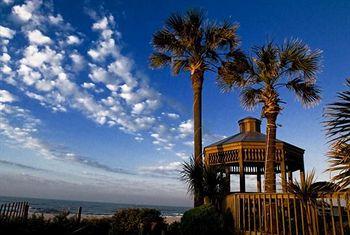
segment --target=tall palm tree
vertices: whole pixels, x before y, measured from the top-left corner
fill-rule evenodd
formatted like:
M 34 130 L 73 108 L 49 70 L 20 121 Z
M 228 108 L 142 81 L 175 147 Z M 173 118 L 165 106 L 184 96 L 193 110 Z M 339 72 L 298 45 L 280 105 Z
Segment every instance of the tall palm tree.
M 247 57 L 241 52 L 229 54 L 233 60 L 224 62 L 219 70 L 219 83 L 223 89 L 231 89 L 235 87 L 241 87 L 241 93 L 240 95 L 243 106 L 248 109 L 251 109 L 262 103 L 262 117 L 267 118 L 267 128 L 265 168 L 265 192 L 276 192 L 276 181 L 274 171 L 274 167 L 276 144 L 276 121 L 278 116 L 282 109 L 281 105 L 283 101 L 280 94 L 280 88 L 286 88 L 294 93 L 298 99 L 303 105 L 308 106 L 316 104 L 320 99 L 320 91 L 316 84 L 316 75 L 319 68 L 320 52 L 319 50 L 312 51 L 303 43 L 299 40 L 290 40 L 285 42 L 282 46 L 277 46 L 271 42 L 263 46 L 253 48 L 253 57 Z
M 193 91 L 193 108 L 194 130 L 194 151 L 195 161 L 198 165 L 202 164 L 202 92 L 204 76 L 207 71 L 216 71 L 217 65 L 226 53 L 234 51 L 238 43 L 238 39 L 236 33 L 238 26 L 235 24 L 231 24 L 226 22 L 218 25 L 204 20 L 204 15 L 202 11 L 190 10 L 183 15 L 173 14 L 166 20 L 165 25 L 162 29 L 154 33 L 152 41 L 154 51 L 150 58 L 151 67 L 156 68 L 160 68 L 166 66 L 170 66 L 174 75 L 177 75 L 183 71 L 189 72 Z M 203 204 L 203 198 L 195 198 L 195 206 Z
M 348 90 L 338 93 L 338 97 L 339 101 L 329 104 L 326 109 L 325 116 L 328 119 L 325 123 L 327 132 L 327 136 L 329 137 L 331 143 L 331 149 L 328 153 L 330 160 L 330 164 L 329 171 L 334 171 L 338 173 L 333 176 L 333 180 L 339 183 L 342 189 L 347 188 L 350 184 L 350 79 L 347 79 L 346 84 Z

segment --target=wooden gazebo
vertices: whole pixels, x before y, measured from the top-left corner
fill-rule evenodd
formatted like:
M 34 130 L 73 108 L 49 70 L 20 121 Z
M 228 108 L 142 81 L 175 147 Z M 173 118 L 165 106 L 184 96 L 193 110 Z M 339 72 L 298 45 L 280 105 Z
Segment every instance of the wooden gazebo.
M 237 134 L 229 137 L 212 144 L 204 148 L 205 164 L 214 165 L 224 165 L 226 168 L 226 173 L 230 179 L 230 174 L 236 174 L 240 176 L 240 192 L 246 192 L 245 181 L 245 175 L 256 175 L 257 179 L 257 192 L 261 192 L 261 175 L 264 174 L 265 155 L 266 143 L 265 144 L 266 135 L 261 132 L 261 121 L 255 118 L 248 117 L 238 121 L 240 132 Z M 287 180 L 292 180 L 293 172 L 300 171 L 300 178 L 302 185 L 305 181 L 304 166 L 304 150 L 300 148 L 280 140 L 276 140 L 275 174 L 281 173 L 282 189 L 285 193 Z

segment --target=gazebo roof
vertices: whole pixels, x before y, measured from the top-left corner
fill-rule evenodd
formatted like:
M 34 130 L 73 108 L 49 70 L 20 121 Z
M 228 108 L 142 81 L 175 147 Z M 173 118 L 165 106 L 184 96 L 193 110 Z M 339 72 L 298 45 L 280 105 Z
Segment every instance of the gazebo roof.
M 222 146 L 234 143 L 250 142 L 255 143 L 259 142 L 264 143 L 266 142 L 266 135 L 260 132 L 260 128 L 261 122 L 260 120 L 252 117 L 247 117 L 238 121 L 240 128 L 240 132 L 236 134 L 211 144 L 205 147 L 205 148 L 209 148 L 217 146 Z M 276 143 L 282 143 L 296 149 L 298 149 L 303 151 L 304 150 L 294 145 L 288 143 L 281 140 L 276 139 Z
M 211 147 L 216 146 L 223 145 L 240 142 L 265 142 L 266 138 L 266 135 L 258 132 L 242 132 L 237 134 L 236 134 L 221 140 L 207 146 L 205 147 Z M 276 140 L 276 142 L 282 142 L 284 141 Z

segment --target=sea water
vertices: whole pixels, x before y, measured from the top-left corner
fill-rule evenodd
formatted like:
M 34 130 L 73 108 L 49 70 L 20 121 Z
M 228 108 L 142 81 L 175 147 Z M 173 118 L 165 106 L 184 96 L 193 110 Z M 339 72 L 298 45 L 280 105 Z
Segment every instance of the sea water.
M 30 213 L 50 213 L 55 214 L 64 211 L 68 211 L 72 213 L 76 213 L 79 207 L 82 207 L 82 214 L 93 215 L 111 215 L 115 213 L 118 209 L 129 208 L 150 208 L 159 210 L 163 216 L 181 216 L 185 211 L 189 209 L 188 207 L 163 206 L 151 205 L 124 204 L 104 202 L 73 201 L 66 200 L 46 199 L 28 198 L 8 197 L 0 196 L 0 205 L 7 203 L 20 201 L 24 201 L 28 202 L 30 207 L 29 210 Z

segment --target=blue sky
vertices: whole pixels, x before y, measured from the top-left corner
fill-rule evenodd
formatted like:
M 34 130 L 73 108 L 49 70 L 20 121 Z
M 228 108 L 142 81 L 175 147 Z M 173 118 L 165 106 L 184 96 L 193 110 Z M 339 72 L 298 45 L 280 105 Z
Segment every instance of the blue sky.
M 147 59 L 152 50 L 150 43 L 153 31 L 161 28 L 165 19 L 173 12 L 181 12 L 192 7 L 201 8 L 207 12 L 208 18 L 219 21 L 227 19 L 240 24 L 238 33 L 242 41 L 241 47 L 247 51 L 252 45 L 260 45 L 269 40 L 279 43 L 291 37 L 301 39 L 313 49 L 323 50 L 322 70 L 319 75 L 319 84 L 323 90 L 323 101 L 314 108 L 306 110 L 289 93 L 282 93 L 287 103 L 277 123 L 282 125 L 278 130 L 278 138 L 306 149 L 305 162 L 307 169 L 315 168 L 320 179 L 328 179 L 330 174 L 322 173 L 327 166 L 325 155 L 327 146 L 321 124 L 324 105 L 334 100 L 336 91 L 342 90 L 345 79 L 349 76 L 350 53 L 348 45 L 350 37 L 350 3 L 346 1 L 282 1 L 221 1 L 219 5 L 211 1 L 36 1 L 3 0 L 0 4 L 0 195 L 24 196 L 133 203 L 179 205 L 191 205 L 191 201 L 182 182 L 178 180 L 177 171 L 182 161 L 187 159 L 192 149 L 192 96 L 190 82 L 186 73 L 173 78 L 168 70 L 150 70 Z M 216 87 L 214 74 L 206 74 L 203 95 L 203 113 L 204 145 L 238 132 L 237 121 L 247 115 L 259 117 L 259 110 L 252 112 L 245 111 L 239 106 L 238 91 L 224 94 Z

